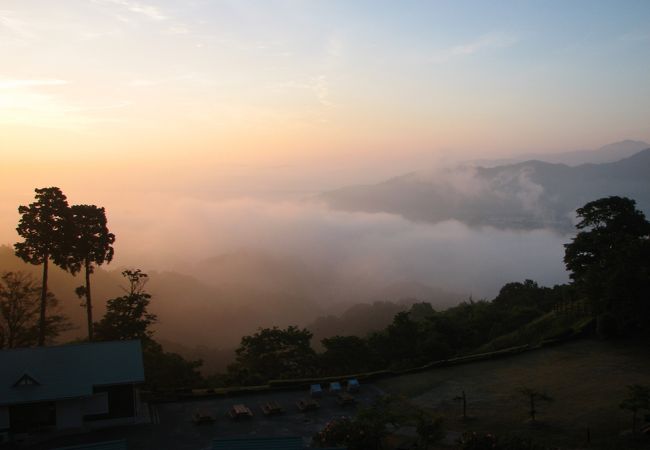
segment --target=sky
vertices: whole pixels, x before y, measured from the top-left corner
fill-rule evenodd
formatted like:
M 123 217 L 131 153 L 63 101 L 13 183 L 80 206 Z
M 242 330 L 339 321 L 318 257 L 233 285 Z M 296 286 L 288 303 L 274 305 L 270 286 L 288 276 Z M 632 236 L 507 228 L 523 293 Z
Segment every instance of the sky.
M 13 242 L 17 205 L 31 201 L 34 187 L 57 185 L 76 203 L 93 203 L 111 207 L 118 221 L 142 211 L 137 200 L 156 196 L 150 204 L 160 208 L 160 198 L 183 197 L 212 201 L 242 197 L 297 197 L 350 184 L 374 182 L 419 168 L 466 159 L 498 157 L 531 152 L 554 152 L 592 148 L 623 139 L 650 140 L 650 1 L 426 1 L 79 0 L 0 0 L 0 243 Z

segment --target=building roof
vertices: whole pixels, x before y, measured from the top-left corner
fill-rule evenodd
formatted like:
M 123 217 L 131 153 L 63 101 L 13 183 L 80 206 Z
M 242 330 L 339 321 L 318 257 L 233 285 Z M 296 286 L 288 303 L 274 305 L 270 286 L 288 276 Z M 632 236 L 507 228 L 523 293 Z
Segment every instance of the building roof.
M 140 341 L 111 341 L 64 345 L 60 346 L 12 349 L 0 351 L 0 405 L 54 400 L 58 399 L 83 397 L 93 394 L 93 386 L 135 383 L 145 382 Z

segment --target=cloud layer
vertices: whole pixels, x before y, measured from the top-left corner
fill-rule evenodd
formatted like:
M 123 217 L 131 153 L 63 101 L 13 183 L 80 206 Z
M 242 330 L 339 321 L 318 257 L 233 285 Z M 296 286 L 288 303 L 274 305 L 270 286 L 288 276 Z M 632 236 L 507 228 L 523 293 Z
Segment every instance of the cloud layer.
M 504 283 L 530 278 L 547 285 L 567 281 L 562 261 L 563 246 L 570 238 L 545 230 L 522 232 L 489 228 L 472 228 L 453 220 L 432 225 L 413 223 L 400 217 L 388 214 L 350 213 L 330 210 L 318 204 L 302 202 L 278 202 L 244 199 L 210 202 L 188 198 L 149 197 L 144 208 L 109 209 L 112 230 L 118 235 L 118 264 L 134 264 L 156 268 L 196 272 L 198 262 L 215 256 L 249 250 L 298 261 L 336 286 L 342 301 L 361 287 L 368 292 L 396 282 L 408 281 L 419 282 L 476 297 L 492 297 Z M 250 273 L 250 279 L 253 283 L 256 274 Z

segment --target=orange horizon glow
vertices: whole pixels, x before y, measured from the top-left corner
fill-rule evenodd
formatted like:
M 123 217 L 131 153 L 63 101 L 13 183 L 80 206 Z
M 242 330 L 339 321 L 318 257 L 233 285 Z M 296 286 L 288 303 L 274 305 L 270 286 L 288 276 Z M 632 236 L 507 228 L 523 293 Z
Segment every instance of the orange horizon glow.
M 650 140 L 650 64 L 647 4 L 621 10 L 615 2 L 605 2 L 598 11 L 560 3 L 553 6 L 443 2 L 432 4 L 322 1 L 210 2 L 112 0 L 39 2 L 6 0 L 0 8 L 0 154 L 1 243 L 12 241 L 17 205 L 29 203 L 35 187 L 59 186 L 77 203 L 118 204 L 121 199 L 150 192 L 205 198 L 253 197 L 275 192 L 299 196 L 352 184 L 376 182 L 411 171 L 474 158 L 494 158 L 530 152 L 555 152 L 596 147 L 623 139 Z

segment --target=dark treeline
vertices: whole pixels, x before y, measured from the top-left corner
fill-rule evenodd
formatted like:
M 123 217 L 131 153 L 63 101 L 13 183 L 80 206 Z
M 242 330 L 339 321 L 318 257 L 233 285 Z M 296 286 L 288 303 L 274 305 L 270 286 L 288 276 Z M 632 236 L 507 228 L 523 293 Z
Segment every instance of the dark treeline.
M 563 285 L 552 288 L 542 287 L 532 280 L 506 284 L 494 300 L 467 301 L 442 311 L 437 311 L 427 302 L 413 304 L 409 310 L 397 313 L 390 324 L 381 331 L 372 332 L 363 337 L 353 335 L 328 337 L 321 340 L 323 351 L 318 354 L 312 347 L 311 340 L 313 335 L 309 330 L 296 327 L 261 329 L 253 335 L 244 337 L 238 350 L 236 362 L 230 366 L 228 373 L 221 378 L 223 384 L 258 384 L 274 379 L 350 374 L 389 368 L 398 369 L 418 366 L 436 360 L 444 359 L 471 351 L 491 340 L 511 332 L 552 311 L 560 304 L 571 301 L 571 286 Z

